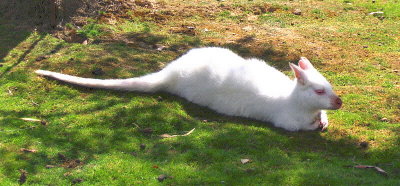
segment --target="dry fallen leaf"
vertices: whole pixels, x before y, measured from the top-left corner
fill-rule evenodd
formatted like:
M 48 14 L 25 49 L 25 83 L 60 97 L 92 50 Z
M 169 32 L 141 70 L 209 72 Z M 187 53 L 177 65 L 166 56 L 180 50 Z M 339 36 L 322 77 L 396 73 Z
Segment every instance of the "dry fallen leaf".
M 57 154 L 59 160 L 60 159 L 62 161 L 66 161 L 67 159 L 65 155 L 60 153 Z
M 79 178 L 72 180 L 72 184 L 75 184 L 83 182 L 83 179 Z
M 8 93 L 11 97 L 13 94 L 12 90 L 8 89 Z
M 35 59 L 37 61 L 41 61 L 50 57 L 46 55 L 44 56 L 40 56 Z
M 369 143 L 365 141 L 364 141 L 360 143 L 360 146 L 363 148 L 367 148 L 369 145 Z
M 159 175 L 157 179 L 159 179 L 157 180 L 161 182 L 168 178 L 170 178 L 170 177 L 164 174 L 160 174 L 162 175 Z
M 34 153 L 38 151 L 35 149 L 31 149 L 21 148 L 20 151 L 23 152 L 29 152 Z
M 67 172 L 62 175 L 66 177 L 73 175 L 72 174 L 71 172 Z
M 380 121 L 384 122 L 388 122 L 388 118 L 381 118 Z
M 243 164 L 250 163 L 252 161 L 249 159 L 241 159 L 241 163 Z
M 73 159 L 71 160 L 64 161 L 64 163 L 60 165 L 63 167 L 66 168 L 76 168 L 76 167 L 84 165 L 84 163 L 78 159 Z
M 156 48 L 157 51 L 161 51 L 165 49 L 166 47 L 166 46 L 158 44 L 157 44 L 153 47 Z
M 27 175 L 27 171 L 26 171 L 22 169 L 20 170 L 21 176 L 20 174 L 19 180 L 18 180 L 21 185 L 26 182 Z
M 294 15 L 302 15 L 302 11 L 299 9 L 295 9 L 293 12 Z
M 26 181 L 26 175 L 29 173 L 22 169 L 18 171 L 21 172 L 21 176 L 19 176 L 19 180 L 18 181 L 20 185 L 21 183 L 21 185 L 25 183 Z
M 146 146 L 145 144 L 140 144 L 140 150 L 145 150 Z
M 247 173 L 252 173 L 256 171 L 256 169 L 254 168 L 249 168 L 244 171 Z
M 57 166 L 52 165 L 47 165 L 44 167 L 48 169 L 53 168 Z
M 143 128 L 145 129 L 140 129 L 140 132 L 146 134 L 152 134 L 153 133 L 153 129 L 151 128 Z

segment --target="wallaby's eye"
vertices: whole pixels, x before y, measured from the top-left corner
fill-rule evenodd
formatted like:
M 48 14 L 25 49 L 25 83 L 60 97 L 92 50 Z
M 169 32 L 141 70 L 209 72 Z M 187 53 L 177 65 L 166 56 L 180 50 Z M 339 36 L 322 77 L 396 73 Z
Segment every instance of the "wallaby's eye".
M 315 90 L 314 90 L 316 94 L 321 95 L 325 94 L 325 90 L 323 89 L 317 89 Z

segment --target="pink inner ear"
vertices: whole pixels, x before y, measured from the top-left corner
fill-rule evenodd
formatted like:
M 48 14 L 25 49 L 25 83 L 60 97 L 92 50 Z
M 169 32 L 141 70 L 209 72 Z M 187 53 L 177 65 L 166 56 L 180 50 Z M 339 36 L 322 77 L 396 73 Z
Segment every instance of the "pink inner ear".
M 290 66 L 294 72 L 297 79 L 299 83 L 304 85 L 305 83 L 304 75 L 302 69 L 295 65 L 290 63 Z
M 307 58 L 303 57 L 300 57 L 302 58 L 298 61 L 300 62 L 298 63 L 301 69 L 306 70 L 314 67 L 312 65 L 310 62 Z

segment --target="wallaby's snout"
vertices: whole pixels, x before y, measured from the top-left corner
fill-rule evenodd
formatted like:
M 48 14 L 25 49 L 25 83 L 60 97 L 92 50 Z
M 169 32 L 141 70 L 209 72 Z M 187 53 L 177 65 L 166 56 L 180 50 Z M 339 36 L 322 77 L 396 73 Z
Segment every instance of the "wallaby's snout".
M 337 96 L 336 95 L 331 99 L 331 103 L 332 105 L 334 110 L 336 110 L 340 108 L 341 108 L 342 104 L 342 100 Z

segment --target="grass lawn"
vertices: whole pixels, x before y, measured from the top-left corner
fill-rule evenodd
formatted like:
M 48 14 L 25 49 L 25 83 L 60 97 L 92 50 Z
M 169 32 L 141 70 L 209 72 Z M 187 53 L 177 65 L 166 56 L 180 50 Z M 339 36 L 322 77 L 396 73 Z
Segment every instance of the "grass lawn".
M 17 186 L 19 181 L 34 185 L 68 185 L 73 184 L 92 185 L 156 185 L 160 184 L 175 185 L 400 185 L 400 2 L 393 0 L 364 1 L 360 0 L 317 0 L 297 1 L 275 0 L 268 1 L 252 0 L 215 1 L 207 0 L 181 0 L 147 1 L 136 2 L 134 9 L 123 15 L 115 15 L 105 12 L 97 19 L 88 19 L 83 27 L 67 24 L 69 29 L 88 39 L 84 42 L 69 42 L 47 33 L 23 29 L 17 24 L 0 19 L 0 184 Z M 175 96 L 164 93 L 148 94 L 91 89 L 73 86 L 37 76 L 32 72 L 38 68 L 86 77 L 101 78 L 128 78 L 156 71 L 191 48 L 203 46 L 219 46 L 229 48 L 243 56 L 260 58 L 291 76 L 288 62 L 295 62 L 301 56 L 308 57 L 332 84 L 345 103 L 339 111 L 329 111 L 330 125 L 327 132 L 287 132 L 273 127 L 269 124 L 248 119 L 224 116 Z M 386 176 L 373 169 L 358 169 L 355 165 L 375 165 L 386 171 Z M 162 139 L 161 134 L 184 134 L 195 128 L 190 135 Z M 377 10 L 385 13 L 374 15 L 368 14 Z M 167 178 L 160 182 L 157 178 L 163 174 Z M 249 163 L 242 164 L 240 159 L 250 159 Z M 32 118 L 40 121 L 27 121 L 20 118 Z M 93 74 L 96 69 L 101 69 L 103 73 Z

